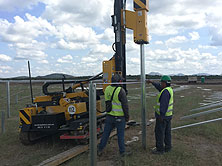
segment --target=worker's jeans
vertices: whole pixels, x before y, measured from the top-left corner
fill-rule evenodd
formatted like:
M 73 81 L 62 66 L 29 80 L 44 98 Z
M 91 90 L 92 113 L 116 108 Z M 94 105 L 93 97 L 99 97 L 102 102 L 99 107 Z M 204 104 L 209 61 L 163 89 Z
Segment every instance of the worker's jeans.
M 124 153 L 125 151 L 124 139 L 125 125 L 125 117 L 119 117 L 111 116 L 107 115 L 106 118 L 105 123 L 104 132 L 102 136 L 100 144 L 98 146 L 98 150 L 101 151 L 103 150 L 106 145 L 109 138 L 111 132 L 115 127 L 117 128 L 117 132 L 118 140 L 119 150 L 120 154 Z
M 163 150 L 167 151 L 171 150 L 172 145 L 171 144 L 171 119 L 164 119 L 161 121 L 160 119 L 156 118 L 155 135 L 156 141 L 156 145 L 157 151 L 165 151 Z M 165 142 L 165 146 L 164 148 L 164 144 Z

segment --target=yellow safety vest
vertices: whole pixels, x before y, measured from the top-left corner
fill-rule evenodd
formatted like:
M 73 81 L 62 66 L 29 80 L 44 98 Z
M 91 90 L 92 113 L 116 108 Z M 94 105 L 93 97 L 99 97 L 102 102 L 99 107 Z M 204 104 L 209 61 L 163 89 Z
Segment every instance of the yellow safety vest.
M 157 104 L 154 108 L 156 113 L 159 115 L 160 115 L 160 104 L 159 100 L 161 95 L 165 89 L 169 91 L 167 92 L 169 92 L 171 97 L 170 98 L 167 113 L 166 111 L 165 116 L 172 116 L 173 114 L 173 89 L 171 87 L 167 87 L 165 88 L 161 91 L 157 97 Z
M 107 114 L 114 116 L 124 116 L 124 114 L 121 103 L 119 100 L 118 96 L 121 89 L 121 87 L 118 87 L 117 88 L 113 96 L 112 105 L 112 111 L 108 112 Z M 110 100 L 114 90 L 116 87 L 108 86 L 107 86 L 105 90 L 105 101 Z

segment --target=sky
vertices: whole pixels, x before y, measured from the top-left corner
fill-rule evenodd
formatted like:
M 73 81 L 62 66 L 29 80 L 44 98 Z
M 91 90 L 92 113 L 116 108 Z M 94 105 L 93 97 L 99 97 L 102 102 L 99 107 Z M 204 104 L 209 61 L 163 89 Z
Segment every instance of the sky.
M 27 61 L 30 60 L 32 76 L 41 76 L 53 73 L 62 73 L 77 76 L 95 75 L 102 72 L 102 61 L 110 59 L 114 54 L 112 47 L 114 40 L 115 42 L 113 28 L 111 25 L 111 15 L 113 15 L 114 0 L 108 0 L 26 0 L 0 0 L 0 78 L 4 78 L 22 76 L 28 76 L 28 72 Z M 149 44 L 145 45 L 145 71 L 147 74 L 151 72 L 158 72 L 162 74 L 175 74 L 182 73 L 188 75 L 203 73 L 218 75 L 222 75 L 222 19 L 221 15 L 222 5 L 222 0 L 150 0 L 148 16 Z M 126 49 L 126 58 L 127 74 L 136 75 L 140 74 L 140 45 L 133 43 L 133 34 L 132 30 L 127 30 Z M 133 10 L 133 0 L 127 0 L 126 10 Z

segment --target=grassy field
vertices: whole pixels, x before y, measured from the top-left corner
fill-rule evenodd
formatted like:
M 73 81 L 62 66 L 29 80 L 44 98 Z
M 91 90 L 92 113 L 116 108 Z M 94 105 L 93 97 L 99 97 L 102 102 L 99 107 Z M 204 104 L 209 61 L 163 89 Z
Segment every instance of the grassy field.
M 121 165 L 134 166 L 149 166 L 170 165 L 193 166 L 216 165 L 221 165 L 222 161 L 222 121 L 215 122 L 206 124 L 172 131 L 173 150 L 169 153 L 159 156 L 154 155 L 150 152 L 150 148 L 154 147 L 155 143 L 154 136 L 154 124 L 147 127 L 147 150 L 142 150 L 141 135 L 140 136 L 141 126 L 131 127 L 126 130 L 126 134 L 125 141 L 131 140 L 133 136 L 139 136 L 139 141 L 135 142 L 126 147 L 128 150 L 132 151 L 132 155 L 124 158 L 119 158 L 118 151 L 117 138 L 116 136 L 111 139 L 102 156 L 97 158 L 99 163 L 103 163 L 107 166 L 110 165 L 104 163 L 110 163 L 117 166 Z M 52 156 L 76 146 L 73 141 L 59 140 L 58 136 L 48 137 L 30 146 L 25 146 L 20 143 L 18 137 L 18 125 L 19 121 L 18 114 L 18 110 L 22 108 L 27 104 L 31 103 L 30 97 L 25 97 L 30 95 L 28 84 L 14 84 L 16 83 L 10 85 L 11 99 L 11 117 L 6 120 L 6 129 L 5 133 L 0 135 L 0 165 L 15 166 L 22 166 L 35 165 Z M 175 127 L 188 124 L 222 117 L 222 112 L 213 113 L 187 120 L 180 120 L 180 117 L 202 111 L 190 112 L 189 110 L 200 107 L 200 103 L 204 103 L 207 98 L 211 98 L 211 100 L 217 100 L 222 99 L 222 85 L 188 85 L 184 86 L 180 85 L 172 85 L 175 90 L 174 105 L 174 116 L 172 122 L 172 127 Z M 128 96 L 130 111 L 130 118 L 140 122 L 141 118 L 140 105 L 140 84 L 128 85 Z M 146 102 L 147 108 L 147 120 L 152 118 L 154 115 L 152 108 L 155 103 L 155 95 L 157 92 L 151 85 L 147 85 L 146 89 L 147 93 L 147 98 Z M 89 165 L 89 153 L 86 152 L 63 164 L 69 166 L 84 166 Z M 6 84 L 0 84 L 0 111 L 6 110 Z M 41 94 L 41 85 L 36 84 L 33 86 L 34 96 Z M 18 92 L 18 103 L 16 103 L 16 95 Z

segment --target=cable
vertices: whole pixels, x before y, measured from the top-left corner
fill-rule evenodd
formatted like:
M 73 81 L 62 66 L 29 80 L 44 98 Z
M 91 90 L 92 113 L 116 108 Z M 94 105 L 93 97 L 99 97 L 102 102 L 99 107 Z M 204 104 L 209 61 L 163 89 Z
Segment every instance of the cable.
M 114 49 L 114 45 L 116 45 L 116 43 L 113 43 L 112 46 L 113 51 L 116 52 L 116 49 Z

